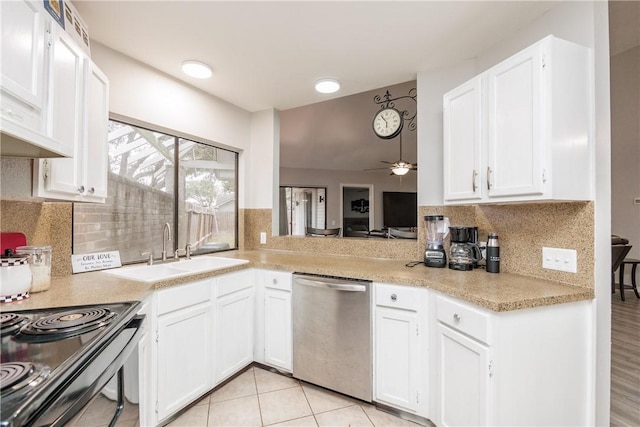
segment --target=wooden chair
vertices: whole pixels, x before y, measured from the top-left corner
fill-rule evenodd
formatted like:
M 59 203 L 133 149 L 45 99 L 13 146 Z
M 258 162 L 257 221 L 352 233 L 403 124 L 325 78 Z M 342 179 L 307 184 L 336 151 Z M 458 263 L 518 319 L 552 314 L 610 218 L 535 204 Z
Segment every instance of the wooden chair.
M 612 293 L 615 293 L 615 271 L 619 268 L 632 246 L 630 245 L 612 245 L 612 256 L 611 260 L 612 262 L 611 283 L 612 289 Z M 624 301 L 624 293 L 623 289 L 622 278 L 620 278 L 620 283 L 621 297 Z
M 621 296 L 622 301 L 625 301 L 624 290 L 629 289 L 633 290 L 637 298 L 640 298 L 640 293 L 638 292 L 636 280 L 636 272 L 638 264 L 640 264 L 640 260 L 632 258 L 624 258 L 620 264 L 619 269 L 619 284 Z M 629 285 L 624 283 L 624 273 L 626 265 L 632 265 L 631 274 L 631 279 L 632 283 Z
M 305 227 L 305 232 L 306 236 L 315 236 L 330 237 L 334 237 L 339 236 L 340 232 L 340 228 L 326 229 L 321 229 L 309 227 Z

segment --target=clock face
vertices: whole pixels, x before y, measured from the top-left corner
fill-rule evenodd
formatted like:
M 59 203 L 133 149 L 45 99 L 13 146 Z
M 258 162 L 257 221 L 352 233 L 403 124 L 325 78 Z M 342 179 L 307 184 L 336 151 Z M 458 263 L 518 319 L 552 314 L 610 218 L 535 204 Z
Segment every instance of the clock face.
M 391 139 L 398 135 L 402 129 L 403 124 L 403 120 L 399 111 L 394 108 L 386 108 L 381 110 L 374 116 L 373 123 L 373 129 L 377 136 L 384 139 Z

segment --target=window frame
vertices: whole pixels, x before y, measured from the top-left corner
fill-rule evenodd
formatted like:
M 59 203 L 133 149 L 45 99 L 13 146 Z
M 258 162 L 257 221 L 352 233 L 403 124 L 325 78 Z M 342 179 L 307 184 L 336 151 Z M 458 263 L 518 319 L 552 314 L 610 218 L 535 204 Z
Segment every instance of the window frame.
M 180 151 L 179 153 L 180 140 L 185 140 L 200 144 L 219 150 L 229 152 L 234 154 L 234 186 L 235 196 L 233 201 L 234 205 L 235 224 L 233 233 L 234 239 L 234 246 L 225 249 L 203 252 L 207 254 L 236 250 L 239 250 L 239 195 L 240 191 L 239 170 L 239 163 L 240 151 L 225 144 L 220 144 L 210 141 L 182 132 L 161 126 L 151 124 L 129 117 L 113 113 L 109 113 L 109 120 L 138 128 L 152 132 L 161 133 L 173 138 L 174 142 L 173 159 L 175 167 L 173 169 L 173 184 L 172 189 L 173 203 L 173 210 L 171 251 L 167 250 L 169 254 L 175 252 L 179 240 L 180 204 L 179 192 L 180 188 L 179 176 L 180 172 Z M 136 264 L 145 262 L 147 258 L 143 256 L 140 260 L 124 261 L 122 265 L 131 264 Z M 72 253 L 74 255 L 75 245 L 75 232 L 72 224 Z M 75 222 L 75 207 L 77 203 L 75 201 L 72 205 L 72 222 Z M 108 161 L 112 159 L 107 155 Z

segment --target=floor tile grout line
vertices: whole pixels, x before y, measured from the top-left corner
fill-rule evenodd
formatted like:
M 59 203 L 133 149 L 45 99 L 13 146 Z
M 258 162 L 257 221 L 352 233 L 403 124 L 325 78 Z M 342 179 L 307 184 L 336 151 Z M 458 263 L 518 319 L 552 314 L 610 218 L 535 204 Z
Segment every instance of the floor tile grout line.
M 255 369 L 252 369 L 253 375 L 254 385 L 256 393 L 256 397 L 258 404 L 259 413 L 260 419 L 260 425 L 264 427 L 264 422 L 262 414 L 262 410 L 260 402 L 260 394 L 258 391 L 256 373 Z
M 312 416 L 317 427 L 318 425 L 319 427 L 319 423 L 317 419 L 313 409 L 310 403 L 302 381 L 298 381 L 301 389 L 306 400 L 308 405 L 311 412 L 311 416 Z

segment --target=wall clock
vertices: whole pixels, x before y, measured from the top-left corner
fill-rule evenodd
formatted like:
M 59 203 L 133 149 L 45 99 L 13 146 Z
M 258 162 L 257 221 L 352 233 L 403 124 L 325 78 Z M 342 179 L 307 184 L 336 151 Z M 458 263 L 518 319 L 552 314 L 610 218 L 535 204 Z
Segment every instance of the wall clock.
M 377 136 L 383 139 L 391 139 L 397 136 L 402 130 L 404 121 L 401 112 L 392 107 L 386 107 L 377 112 L 374 116 L 373 121 L 373 130 Z

